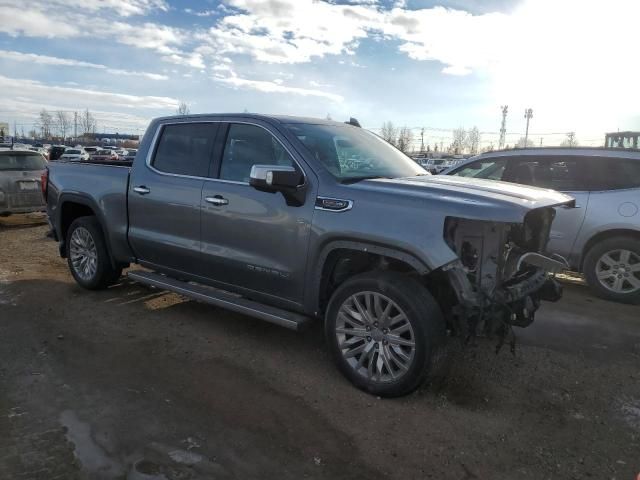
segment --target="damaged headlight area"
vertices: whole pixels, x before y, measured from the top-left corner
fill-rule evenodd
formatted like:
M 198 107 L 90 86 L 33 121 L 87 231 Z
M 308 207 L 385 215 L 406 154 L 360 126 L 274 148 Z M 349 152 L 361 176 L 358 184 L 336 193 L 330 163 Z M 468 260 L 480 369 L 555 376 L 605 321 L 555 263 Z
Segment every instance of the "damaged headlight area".
M 506 223 L 450 217 L 445 221 L 444 238 L 448 245 L 458 255 L 458 260 L 442 268 L 457 295 L 458 303 L 451 313 L 452 327 L 467 340 L 476 334 L 498 335 L 501 340 L 499 347 L 510 337 L 513 347 L 513 326 L 526 327 L 532 323 L 541 300 L 556 301 L 562 296 L 560 285 L 549 275 L 566 269 L 566 261 L 560 257 L 547 255 L 545 251 L 555 213 L 554 208 L 540 208 L 529 212 L 522 223 Z

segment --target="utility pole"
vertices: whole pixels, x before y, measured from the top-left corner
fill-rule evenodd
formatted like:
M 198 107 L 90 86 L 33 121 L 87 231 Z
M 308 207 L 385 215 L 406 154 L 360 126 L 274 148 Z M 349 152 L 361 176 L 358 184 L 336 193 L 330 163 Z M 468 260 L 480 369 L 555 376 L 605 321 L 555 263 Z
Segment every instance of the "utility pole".
M 540 145 L 538 146 L 542 147 L 543 145 L 543 139 L 544 138 L 540 137 Z
M 77 141 L 77 111 L 74 111 L 74 142 Z
M 528 145 L 528 138 L 529 124 L 530 120 L 533 116 L 533 112 L 531 108 L 529 108 L 525 110 L 524 118 L 526 119 L 526 127 L 525 136 L 524 147 L 525 149 Z
M 506 119 L 508 111 L 508 105 L 503 105 L 505 106 L 501 106 L 502 114 L 502 120 L 501 124 L 500 135 L 498 145 L 498 149 L 503 149 L 505 144 L 506 136 Z
M 421 128 L 421 148 L 420 152 L 423 153 L 424 153 L 425 150 L 424 145 L 424 128 Z

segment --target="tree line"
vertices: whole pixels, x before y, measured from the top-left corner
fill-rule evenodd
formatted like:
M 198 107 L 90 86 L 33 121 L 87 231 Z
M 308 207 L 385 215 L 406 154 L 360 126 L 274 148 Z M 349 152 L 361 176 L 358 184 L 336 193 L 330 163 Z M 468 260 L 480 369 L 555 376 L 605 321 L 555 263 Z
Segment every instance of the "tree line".
M 97 121 L 93 114 L 87 108 L 83 111 L 76 111 L 72 112 L 61 110 L 51 112 L 43 108 L 40 112 L 34 124 L 34 129 L 30 132 L 30 136 L 45 139 L 51 139 L 55 137 L 66 139 L 71 136 L 78 137 L 95 134 L 97 130 Z
M 423 138 L 420 139 L 420 147 L 416 148 L 414 144 L 414 136 L 410 128 L 404 126 L 398 129 L 392 122 L 388 121 L 383 123 L 381 128 L 380 135 L 383 139 L 406 154 L 413 153 L 427 153 L 431 151 L 430 145 L 424 143 Z M 480 151 L 481 135 L 477 127 L 467 130 L 463 127 L 452 130 L 452 143 L 446 147 L 449 153 L 458 154 L 466 153 L 475 154 Z M 435 142 L 433 151 L 444 150 L 444 146 L 439 146 Z

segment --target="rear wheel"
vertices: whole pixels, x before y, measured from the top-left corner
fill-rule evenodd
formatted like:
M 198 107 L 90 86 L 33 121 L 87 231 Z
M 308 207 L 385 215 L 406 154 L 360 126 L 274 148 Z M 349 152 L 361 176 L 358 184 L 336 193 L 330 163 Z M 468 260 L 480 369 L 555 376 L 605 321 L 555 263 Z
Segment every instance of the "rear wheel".
M 416 389 L 425 379 L 430 371 L 432 358 L 445 339 L 445 324 L 439 307 L 427 289 L 416 280 L 396 272 L 372 272 L 355 276 L 340 286 L 332 296 L 326 314 L 325 331 L 330 350 L 339 369 L 356 387 L 376 395 L 388 397 L 404 395 Z
M 86 289 L 100 289 L 105 288 L 115 282 L 121 276 L 122 268 L 113 268 L 106 246 L 101 227 L 95 217 L 87 216 L 78 218 L 72 223 L 67 232 L 66 243 L 66 252 L 69 269 L 77 283 Z
M 640 303 L 640 241 L 631 237 L 613 237 L 597 244 L 590 249 L 585 258 L 584 265 L 584 272 L 587 282 L 594 293 L 603 298 L 610 300 L 627 303 Z

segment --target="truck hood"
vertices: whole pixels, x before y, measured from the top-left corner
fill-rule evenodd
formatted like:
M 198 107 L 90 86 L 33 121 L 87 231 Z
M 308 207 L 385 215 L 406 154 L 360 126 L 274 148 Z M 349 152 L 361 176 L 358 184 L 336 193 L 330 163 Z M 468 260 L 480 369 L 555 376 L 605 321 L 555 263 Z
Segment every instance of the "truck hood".
M 449 215 L 465 218 L 480 219 L 507 222 L 521 222 L 529 211 L 540 208 L 561 206 L 575 207 L 575 199 L 557 191 L 499 181 L 449 176 L 438 176 L 420 175 L 422 176 L 391 179 L 375 179 L 367 180 L 351 185 L 359 189 L 382 191 L 404 196 L 411 196 L 428 199 L 432 207 L 438 205 L 441 209 L 450 211 Z

